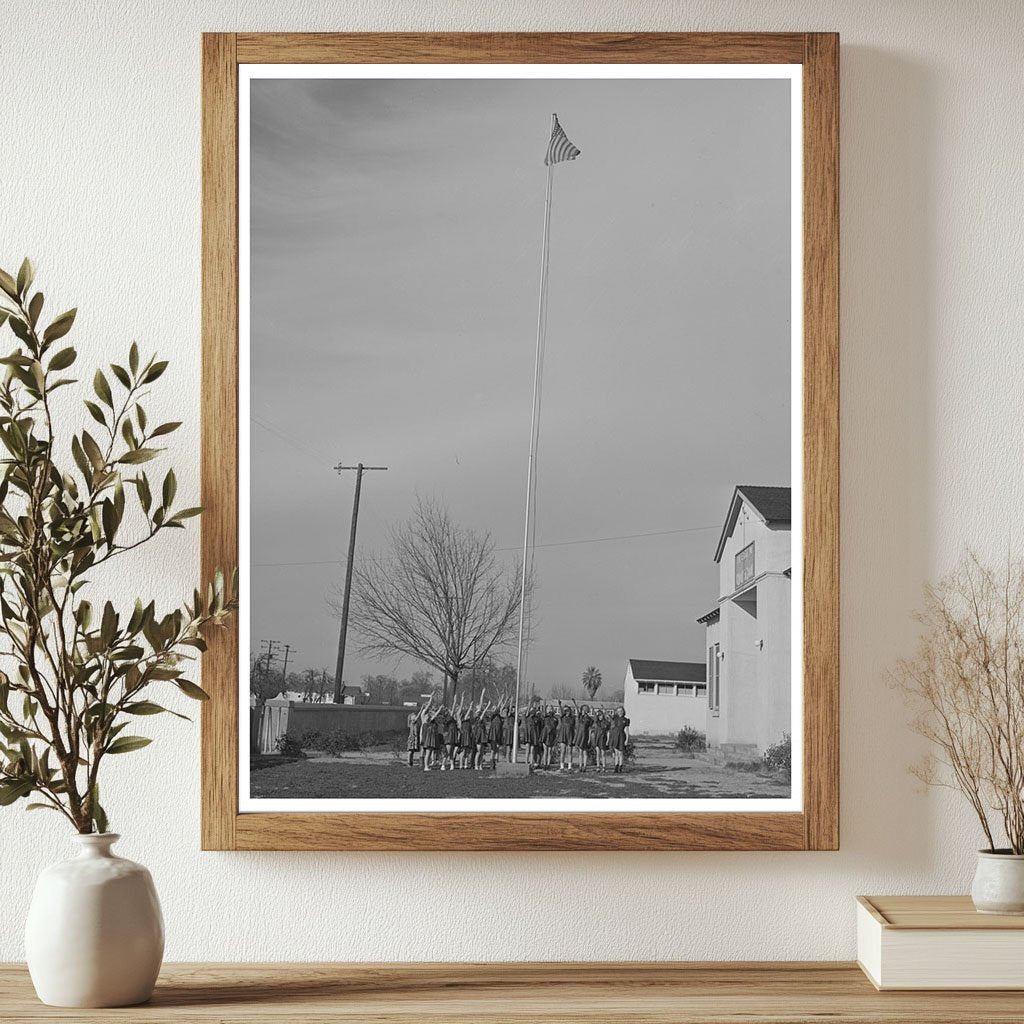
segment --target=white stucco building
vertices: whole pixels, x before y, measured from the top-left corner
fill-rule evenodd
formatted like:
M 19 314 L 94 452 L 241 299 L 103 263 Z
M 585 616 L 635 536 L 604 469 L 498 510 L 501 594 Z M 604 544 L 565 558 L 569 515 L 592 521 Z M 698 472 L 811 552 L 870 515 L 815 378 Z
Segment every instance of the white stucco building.
M 736 486 L 715 554 L 719 569 L 719 596 L 716 606 L 697 620 L 706 626 L 707 738 L 709 746 L 760 754 L 791 730 L 792 655 L 791 648 L 791 499 L 789 487 L 766 486 Z
M 626 715 L 630 720 L 630 731 L 632 735 L 674 734 L 686 726 L 705 732 L 708 703 L 707 699 L 706 666 L 702 663 L 628 659 L 624 683 L 624 704 Z

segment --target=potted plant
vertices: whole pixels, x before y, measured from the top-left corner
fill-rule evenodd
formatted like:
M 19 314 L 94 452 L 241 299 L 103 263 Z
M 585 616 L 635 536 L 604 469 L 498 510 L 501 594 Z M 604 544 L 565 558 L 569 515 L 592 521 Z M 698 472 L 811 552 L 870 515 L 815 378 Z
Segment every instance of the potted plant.
M 991 570 L 970 553 L 960 567 L 935 586 L 927 586 L 924 609 L 916 616 L 923 629 L 915 656 L 899 661 L 895 679 L 916 709 L 914 729 L 934 743 L 936 750 L 912 770 L 924 783 L 955 788 L 966 797 L 978 818 L 987 846 L 980 851 L 972 892 L 975 908 L 984 913 L 1024 914 L 1024 586 L 1024 562 L 1009 560 L 1004 571 Z
M 149 998 L 162 960 L 164 927 L 149 871 L 111 853 L 115 841 L 101 799 L 101 770 L 108 758 L 138 751 L 152 741 L 131 727 L 157 714 L 183 715 L 163 705 L 159 690 L 175 690 L 199 701 L 208 695 L 185 675 L 204 646 L 203 630 L 224 623 L 235 605 L 235 580 L 228 589 L 221 574 L 182 607 L 162 613 L 142 597 L 125 611 L 94 593 L 93 574 L 123 561 L 166 530 L 183 528 L 201 509 L 175 506 L 176 479 L 170 468 L 157 484 L 144 467 L 160 457 L 162 440 L 181 424 L 149 422 L 142 402 L 168 363 L 143 357 L 133 343 L 124 363 L 95 371 L 84 406 L 92 422 L 87 429 L 68 428 L 55 417 L 55 407 L 68 408 L 61 389 L 75 385 L 76 350 L 64 340 L 76 320 L 73 308 L 43 326 L 43 293 L 33 290 L 33 267 L 26 259 L 15 277 L 0 270 L 0 323 L 13 331 L 15 348 L 0 359 L 4 369 L 0 392 L 0 642 L 6 671 L 0 672 L 0 803 L 60 813 L 75 830 L 80 856 L 42 871 L 35 890 L 26 930 L 27 961 L 38 994 L 45 1003 L 69 1006 L 124 1006 Z

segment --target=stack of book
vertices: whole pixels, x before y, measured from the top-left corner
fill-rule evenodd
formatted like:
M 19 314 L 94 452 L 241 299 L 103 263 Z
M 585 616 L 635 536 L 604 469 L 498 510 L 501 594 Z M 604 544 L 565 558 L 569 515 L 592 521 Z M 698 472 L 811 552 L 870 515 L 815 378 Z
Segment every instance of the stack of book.
M 863 897 L 858 897 L 857 920 L 858 963 L 877 989 L 1024 989 L 1024 916 L 979 914 L 968 896 L 915 897 L 911 896 Z

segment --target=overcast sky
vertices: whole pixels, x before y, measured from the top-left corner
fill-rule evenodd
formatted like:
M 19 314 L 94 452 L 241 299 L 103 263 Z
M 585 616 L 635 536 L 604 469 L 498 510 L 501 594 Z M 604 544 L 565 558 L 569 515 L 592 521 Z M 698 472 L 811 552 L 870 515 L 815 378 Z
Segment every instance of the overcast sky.
M 717 603 L 714 551 L 734 484 L 789 484 L 789 82 L 768 80 L 390 80 L 261 80 L 252 83 L 252 638 L 292 643 L 294 667 L 334 667 L 338 628 L 325 599 L 342 578 L 355 474 L 332 473 L 336 462 L 388 465 L 364 478 L 358 549 L 381 549 L 387 523 L 405 520 L 417 494 L 442 499 L 457 522 L 490 533 L 511 564 L 518 559 L 524 505 L 547 145 L 552 111 L 583 155 L 555 168 L 547 345 L 541 430 L 536 572 L 539 619 L 529 672 L 539 690 L 577 681 L 588 664 L 600 667 L 608 690 L 621 685 L 627 657 L 702 661 L 704 629 L 693 621 Z M 350 636 L 345 681 L 392 668 L 362 657 Z

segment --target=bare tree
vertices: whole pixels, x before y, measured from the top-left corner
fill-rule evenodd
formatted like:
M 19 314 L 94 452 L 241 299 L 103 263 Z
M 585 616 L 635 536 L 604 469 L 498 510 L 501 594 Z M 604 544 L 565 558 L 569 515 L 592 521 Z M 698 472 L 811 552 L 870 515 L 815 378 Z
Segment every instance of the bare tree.
M 364 555 L 354 568 L 350 621 L 361 640 L 362 652 L 384 658 L 410 657 L 441 672 L 443 679 L 442 701 L 454 700 L 460 677 L 467 668 L 484 663 L 493 653 L 514 643 L 517 633 L 521 578 L 518 572 L 497 562 L 492 537 L 454 524 L 446 508 L 440 504 L 419 499 L 409 522 L 391 528 L 389 553 Z M 330 600 L 336 612 L 341 600 Z
M 600 671 L 594 666 L 589 666 L 584 672 L 582 676 L 582 683 L 583 687 L 592 700 L 602 684 L 602 676 Z
M 924 609 L 917 617 L 923 628 L 916 655 L 897 664 L 896 681 L 918 711 L 912 727 L 936 745 L 939 757 L 930 755 L 912 771 L 925 783 L 958 789 L 973 807 L 991 849 L 995 848 L 1000 829 L 1015 854 L 1024 853 L 1024 562 L 1008 560 L 1005 571 L 997 572 L 984 566 L 970 553 L 961 566 L 935 586 L 927 587 Z

